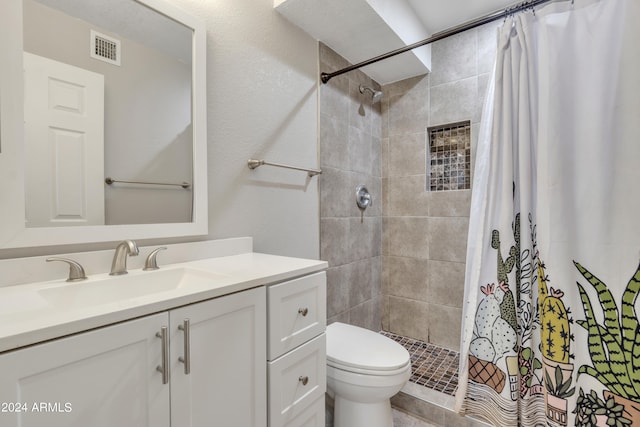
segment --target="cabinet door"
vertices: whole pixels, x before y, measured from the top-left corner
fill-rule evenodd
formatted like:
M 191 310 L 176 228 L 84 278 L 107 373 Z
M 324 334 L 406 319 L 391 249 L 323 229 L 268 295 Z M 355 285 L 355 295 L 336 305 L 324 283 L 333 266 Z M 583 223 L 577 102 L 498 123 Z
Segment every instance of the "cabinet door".
M 173 426 L 188 427 L 210 426 L 225 427 L 266 427 L 266 294 L 264 288 L 257 288 L 170 311 L 171 339 L 171 395 L 172 399 L 171 418 Z M 185 365 L 180 358 L 186 361 L 185 346 L 185 330 L 178 329 L 188 320 L 190 374 L 185 373 Z
M 162 374 L 155 369 L 162 363 L 161 339 L 155 336 L 169 322 L 167 313 L 151 316 L 83 333 L 0 355 L 0 371 L 2 375 L 0 382 L 0 426 L 41 427 L 111 427 L 116 426 L 139 427 L 169 426 L 169 386 L 162 383 Z

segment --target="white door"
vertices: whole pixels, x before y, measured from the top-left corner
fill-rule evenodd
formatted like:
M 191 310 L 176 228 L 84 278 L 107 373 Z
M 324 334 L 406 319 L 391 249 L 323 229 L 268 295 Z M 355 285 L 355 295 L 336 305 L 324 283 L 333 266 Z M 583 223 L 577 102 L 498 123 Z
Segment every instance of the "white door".
M 24 57 L 25 97 L 25 157 L 26 223 L 28 227 L 49 227 L 75 225 L 104 225 L 104 76 L 93 72 L 25 52 Z
M 171 339 L 171 395 L 172 403 L 171 412 L 172 426 L 198 427 L 202 426 L 231 427 L 267 427 L 266 390 L 266 290 L 262 287 L 170 311 Z M 178 358 L 185 358 L 185 334 L 179 327 L 185 319 L 189 319 L 190 374 L 185 373 L 185 366 Z
M 168 427 L 170 418 L 169 409 L 169 384 L 163 384 L 162 374 L 155 369 L 162 363 L 161 339 L 155 336 L 168 321 L 167 313 L 147 317 L 53 341 L 0 355 L 0 405 L 0 426 L 7 427 L 111 427 L 117 426 L 138 427 Z

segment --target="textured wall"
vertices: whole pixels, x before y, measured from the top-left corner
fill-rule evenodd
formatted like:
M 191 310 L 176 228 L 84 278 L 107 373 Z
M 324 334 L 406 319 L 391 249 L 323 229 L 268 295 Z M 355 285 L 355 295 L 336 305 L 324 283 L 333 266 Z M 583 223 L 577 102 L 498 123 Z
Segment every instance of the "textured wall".
M 340 321 L 376 330 L 381 328 L 380 307 L 381 275 L 382 192 L 381 173 L 381 116 L 380 103 L 372 105 L 370 93 L 360 94 L 359 85 L 380 87 L 359 70 L 333 78 L 328 84 L 320 86 L 320 157 L 323 173 L 320 178 L 320 222 L 321 258 L 329 262 L 327 286 L 328 299 L 327 304 L 329 321 Z M 320 71 L 334 71 L 349 64 L 344 59 L 327 47 L 320 44 Z M 355 202 L 355 189 L 358 184 L 364 184 L 372 195 L 373 203 L 362 216 Z
M 468 120 L 472 122 L 472 138 L 475 144 L 486 89 L 495 56 L 495 23 L 442 40 L 432 45 L 432 72 L 428 75 L 416 77 L 384 86 L 382 131 L 383 185 L 383 306 L 382 317 L 384 329 L 453 349 L 459 349 L 467 236 L 471 190 L 426 192 L 426 152 L 428 148 L 427 127 Z

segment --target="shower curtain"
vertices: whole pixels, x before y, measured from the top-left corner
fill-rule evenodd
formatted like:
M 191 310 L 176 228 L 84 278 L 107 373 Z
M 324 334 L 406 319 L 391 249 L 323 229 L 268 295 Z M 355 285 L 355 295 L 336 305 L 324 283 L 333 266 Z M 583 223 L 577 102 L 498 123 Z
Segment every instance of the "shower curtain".
M 640 332 L 638 312 L 640 287 L 640 10 L 639 0 L 579 0 L 555 3 L 507 19 L 498 32 L 498 52 L 493 79 L 488 92 L 478 142 L 468 240 L 459 386 L 456 397 L 456 410 L 500 426 L 640 426 Z

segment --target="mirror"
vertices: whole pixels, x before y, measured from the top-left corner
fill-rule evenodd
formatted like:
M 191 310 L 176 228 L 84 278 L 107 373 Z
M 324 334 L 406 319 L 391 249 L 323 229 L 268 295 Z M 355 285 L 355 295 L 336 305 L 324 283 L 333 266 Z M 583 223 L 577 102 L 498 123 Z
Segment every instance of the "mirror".
M 201 21 L 162 0 L 5 0 L 0 7 L 0 73 L 0 192 L 3 220 L 0 226 L 0 248 L 22 247 L 110 241 L 128 238 L 155 238 L 207 234 L 205 29 Z

